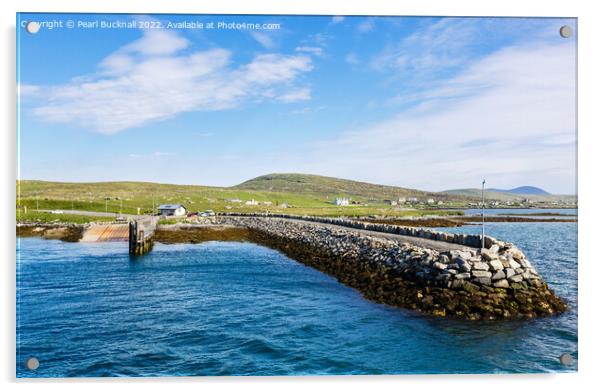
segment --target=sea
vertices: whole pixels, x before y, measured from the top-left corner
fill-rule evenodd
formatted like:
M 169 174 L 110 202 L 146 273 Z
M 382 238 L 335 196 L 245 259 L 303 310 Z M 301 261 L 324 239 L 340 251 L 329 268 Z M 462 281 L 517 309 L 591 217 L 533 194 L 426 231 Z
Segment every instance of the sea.
M 358 292 L 340 283 L 336 279 L 304 265 L 275 250 L 247 242 L 207 242 L 199 244 L 156 244 L 152 252 L 142 257 L 130 258 L 126 243 L 73 243 L 37 238 L 17 238 L 17 330 L 16 377 L 193 376 L 243 376 L 326 375 L 537 373 L 576 371 L 578 366 L 577 335 L 577 223 L 533 223 L 491 223 L 486 225 L 486 234 L 518 245 L 555 292 L 569 303 L 569 312 L 553 317 L 521 321 L 471 321 L 437 318 L 368 301 Z M 480 225 L 440 229 L 450 232 L 480 233 Z M 24 364 L 32 356 L 39 360 L 39 368 L 31 370 Z M 558 359 L 564 353 L 574 358 L 570 365 L 563 365 Z

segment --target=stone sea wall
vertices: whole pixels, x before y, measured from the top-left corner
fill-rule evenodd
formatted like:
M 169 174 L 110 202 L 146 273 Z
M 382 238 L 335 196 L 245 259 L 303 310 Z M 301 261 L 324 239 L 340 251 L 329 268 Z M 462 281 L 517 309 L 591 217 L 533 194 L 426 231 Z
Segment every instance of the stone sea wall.
M 474 319 L 516 319 L 552 315 L 566 310 L 566 304 L 552 292 L 521 251 L 512 244 L 491 239 L 489 248 L 484 249 L 467 247 L 440 251 L 404 242 L 403 237 L 393 240 L 364 232 L 313 223 L 319 220 L 278 218 L 221 216 L 218 220 L 219 224 L 243 227 L 253 232 L 255 241 L 278 249 L 290 256 L 338 278 L 342 282 L 359 290 L 368 299 L 435 315 Z
M 481 235 L 460 234 L 441 232 L 427 229 L 395 225 L 369 222 L 344 218 L 317 217 L 315 216 L 299 216 L 284 214 L 269 214 L 269 217 L 283 218 L 296 220 L 316 222 L 338 225 L 345 227 L 360 229 L 379 232 L 418 237 L 463 245 L 477 248 L 481 248 Z M 489 236 L 485 236 L 485 248 L 490 248 L 495 245 L 502 246 L 505 244 Z M 266 217 L 266 214 L 221 214 L 224 216 L 237 216 L 241 217 L 245 216 Z

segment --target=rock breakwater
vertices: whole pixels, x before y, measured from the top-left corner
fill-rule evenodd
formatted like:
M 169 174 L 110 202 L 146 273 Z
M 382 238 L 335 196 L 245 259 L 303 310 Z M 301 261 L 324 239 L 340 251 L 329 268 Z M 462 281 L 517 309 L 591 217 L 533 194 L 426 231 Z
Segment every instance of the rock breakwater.
M 486 249 L 467 246 L 462 249 L 436 250 L 404 242 L 403 236 L 393 240 L 363 232 L 303 219 L 228 216 L 219 218 L 219 223 L 248 228 L 253 241 L 281 250 L 293 258 L 336 277 L 343 283 L 359 290 L 367 298 L 378 302 L 411 309 L 438 316 L 446 316 L 470 319 L 519 319 L 553 315 L 566 310 L 566 304 L 552 292 L 521 251 L 515 245 L 486 237 Z M 474 235 L 454 235 L 421 230 L 413 233 L 418 236 L 453 243 L 457 240 L 473 244 Z M 413 228 L 392 226 L 383 231 L 397 233 L 401 227 L 412 232 Z

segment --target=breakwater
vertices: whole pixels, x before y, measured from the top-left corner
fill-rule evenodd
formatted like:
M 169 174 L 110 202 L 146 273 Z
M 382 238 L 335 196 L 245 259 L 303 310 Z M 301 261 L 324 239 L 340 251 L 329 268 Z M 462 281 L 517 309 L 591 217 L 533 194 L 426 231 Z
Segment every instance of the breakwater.
M 284 214 L 222 214 L 222 216 L 239 217 L 253 217 L 264 218 L 269 217 L 274 218 L 296 220 L 328 224 L 351 228 L 384 233 L 422 238 L 473 247 L 481 247 L 481 237 L 477 235 L 457 234 L 441 232 L 420 228 L 382 223 L 382 222 L 373 223 L 361 220 L 356 220 L 345 218 L 337 218 L 310 216 L 300 216 Z M 494 245 L 505 246 L 506 244 L 486 235 L 485 240 L 484 247 L 488 249 Z
M 383 228 L 379 225 L 369 223 L 342 221 L 338 224 L 332 224 L 327 218 L 281 218 L 222 216 L 217 223 L 246 228 L 252 232 L 252 240 L 280 250 L 291 257 L 336 277 L 341 282 L 357 289 L 367 298 L 374 301 L 411 309 L 438 316 L 447 316 L 470 319 L 519 319 L 553 315 L 567 310 L 566 304 L 552 292 L 521 251 L 512 244 L 487 237 L 485 250 L 466 245 L 463 249 L 437 250 L 404 242 L 403 236 L 394 240 L 373 235 L 369 231 L 390 233 L 411 232 L 413 236 L 446 243 L 473 243 L 475 235 L 457 235 L 400 227 Z M 367 224 L 368 231 L 363 232 L 344 228 L 362 228 L 359 224 Z

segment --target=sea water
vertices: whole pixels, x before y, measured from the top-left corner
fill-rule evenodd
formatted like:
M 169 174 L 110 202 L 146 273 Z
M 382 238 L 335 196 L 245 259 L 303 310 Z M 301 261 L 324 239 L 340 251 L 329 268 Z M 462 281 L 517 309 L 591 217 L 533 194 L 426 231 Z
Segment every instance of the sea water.
M 297 262 L 274 250 L 250 243 L 224 242 L 166 245 L 157 243 L 150 254 L 134 259 L 128 255 L 126 243 L 72 243 L 36 238 L 18 238 L 17 263 L 17 377 L 110 376 L 289 375 L 467 373 L 575 371 L 577 366 L 577 229 L 576 223 L 502 223 L 487 225 L 487 234 L 516 243 L 526 254 L 555 292 L 569 303 L 570 311 L 556 317 L 512 322 L 480 322 L 435 318 L 366 300 L 356 291 L 339 283 L 333 278 Z M 557 358 L 564 353 L 572 354 L 575 363 L 564 367 Z M 35 356 L 41 364 L 36 371 L 27 370 L 25 361 Z M 445 229 L 457 232 L 478 232 L 479 226 Z

